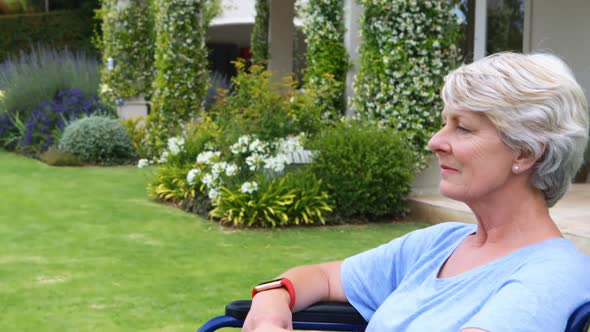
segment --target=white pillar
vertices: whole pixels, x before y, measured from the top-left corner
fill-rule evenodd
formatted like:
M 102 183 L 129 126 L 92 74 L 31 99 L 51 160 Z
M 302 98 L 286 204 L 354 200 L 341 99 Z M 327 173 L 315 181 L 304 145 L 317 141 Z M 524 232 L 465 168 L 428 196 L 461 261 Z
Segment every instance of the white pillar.
M 293 36 L 295 32 L 293 20 L 294 18 L 294 0 L 269 0 L 269 58 L 268 69 L 274 72 L 274 78 L 280 80 L 287 75 L 291 74 L 293 67 Z
M 486 56 L 487 26 L 487 0 L 476 0 L 475 9 L 475 16 L 474 39 L 474 43 L 473 60 L 476 61 Z
M 523 53 L 530 53 L 532 50 L 531 38 L 532 28 L 532 0 L 525 0 L 524 26 L 523 29 L 523 42 L 522 49 Z
M 360 32 L 360 17 L 363 11 L 363 7 L 354 0 L 344 0 L 344 22 L 345 28 L 344 43 L 348 56 L 351 65 L 347 73 L 346 77 L 345 100 L 347 101 L 346 110 L 346 116 L 353 116 L 352 111 L 348 105 L 348 99 L 353 96 L 353 82 L 359 68 L 358 63 L 359 58 L 358 53 L 358 48 L 361 41 Z
M 117 2 L 117 6 L 119 9 L 123 9 L 124 8 L 129 7 L 130 3 L 129 0 L 118 0 Z

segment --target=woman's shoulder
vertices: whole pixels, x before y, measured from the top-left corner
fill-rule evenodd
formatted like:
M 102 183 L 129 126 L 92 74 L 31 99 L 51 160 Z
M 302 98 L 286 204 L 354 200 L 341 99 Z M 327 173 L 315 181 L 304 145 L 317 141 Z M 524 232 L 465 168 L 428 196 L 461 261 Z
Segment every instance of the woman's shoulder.
M 586 263 L 590 262 L 590 256 L 583 253 L 578 250 L 573 242 L 560 236 L 559 238 L 554 238 L 537 243 L 531 246 L 530 255 L 531 261 L 539 263 L 540 262 L 558 262 L 561 264 L 573 264 Z M 590 268 L 590 264 L 581 264 L 586 268 Z
M 590 256 L 580 252 L 572 242 L 563 238 L 556 238 L 533 245 L 528 253 L 524 252 L 525 256 L 517 275 L 522 278 L 539 279 L 563 283 L 578 283 L 590 292 Z

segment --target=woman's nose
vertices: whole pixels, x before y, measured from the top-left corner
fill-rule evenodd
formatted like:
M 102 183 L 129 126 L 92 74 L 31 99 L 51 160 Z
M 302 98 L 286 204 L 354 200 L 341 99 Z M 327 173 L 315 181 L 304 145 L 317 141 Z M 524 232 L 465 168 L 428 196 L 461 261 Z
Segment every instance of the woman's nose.
M 445 128 L 444 127 L 441 129 L 432 136 L 428 143 L 428 147 L 433 153 L 444 152 L 449 152 L 450 150 L 450 146 L 444 134 L 444 130 Z

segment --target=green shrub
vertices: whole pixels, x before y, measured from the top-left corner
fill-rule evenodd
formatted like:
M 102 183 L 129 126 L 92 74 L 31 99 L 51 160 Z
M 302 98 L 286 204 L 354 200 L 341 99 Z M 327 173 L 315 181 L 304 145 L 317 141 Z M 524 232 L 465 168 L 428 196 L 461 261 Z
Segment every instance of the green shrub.
M 220 91 L 220 95 L 209 113 L 213 121 L 217 123 L 223 133 L 221 145 L 231 145 L 242 135 L 256 135 L 261 141 L 271 141 L 275 139 L 304 132 L 308 134 L 312 134 L 319 130 L 320 120 L 320 108 L 316 106 L 310 96 L 314 92 L 302 93 L 295 90 L 296 83 L 292 81 L 277 83 L 271 80 L 271 72 L 264 70 L 264 66 L 252 65 L 247 72 L 245 62 L 235 62 L 238 74 L 232 80 L 233 88 L 231 94 L 226 90 Z
M 54 166 L 79 166 L 84 165 L 77 157 L 70 153 L 65 152 L 61 150 L 56 147 L 51 147 L 40 155 L 40 159 L 49 165 Z
M 327 194 L 320 189 L 320 182 L 313 176 L 305 178 L 296 173 L 289 173 L 280 177 L 270 177 L 262 176 L 256 177 L 254 181 L 244 183 L 241 187 L 231 189 L 223 186 L 219 198 L 215 203 L 215 208 L 209 213 L 212 217 L 219 218 L 221 223 L 236 226 L 247 226 L 270 227 L 305 224 L 325 223 L 323 214 L 332 211 Z
M 245 183 L 242 188 L 230 189 L 226 187 L 222 187 L 220 196 L 216 208 L 211 211 L 210 215 L 215 218 L 219 218 L 222 224 L 230 224 L 236 226 L 260 226 L 265 227 L 270 226 L 274 227 L 278 225 L 283 226 L 288 224 L 289 220 L 287 213 L 287 206 L 293 203 L 294 195 L 283 179 L 278 180 L 262 177 L 255 181 Z
M 229 89 L 230 81 L 228 77 L 223 74 L 219 72 L 210 72 L 209 77 L 210 85 L 207 90 L 207 95 L 205 101 L 205 109 L 206 111 L 210 110 L 218 96 L 219 89 L 223 89 L 227 90 Z
M 333 128 L 328 128 L 317 136 L 311 143 L 311 148 L 317 152 L 310 167 L 313 174 L 323 181 L 323 186 L 335 203 L 335 210 L 341 217 L 400 217 L 406 212 L 404 200 L 410 191 L 410 182 L 413 176 L 413 166 L 414 160 L 408 145 L 400 139 L 394 130 L 360 123 L 354 121 L 348 123 L 344 122 Z
M 295 178 L 287 176 L 292 162 L 291 153 L 296 153 L 303 149 L 303 141 L 306 135 L 298 135 L 303 132 L 307 134 L 318 132 L 321 125 L 320 116 L 321 108 L 316 106 L 312 98 L 314 91 L 304 92 L 294 91 L 295 82 L 272 83 L 271 73 L 259 65 L 253 65 L 246 72 L 245 63 L 237 62 L 238 75 L 232 80 L 233 85 L 232 92 L 222 89 L 208 115 L 184 127 L 183 134 L 164 141 L 163 153 L 152 160 L 161 164 L 157 175 L 150 185 L 150 194 L 156 198 L 180 205 L 184 209 L 200 213 L 212 207 L 219 207 L 214 214 L 223 223 L 248 226 L 274 226 L 290 224 L 324 223 L 323 213 L 331 212 L 328 197 L 313 176 L 306 182 L 297 182 Z M 246 198 L 241 191 L 242 184 L 253 181 L 261 183 L 259 195 L 260 204 L 269 204 L 273 213 L 267 217 L 264 213 L 266 207 L 254 208 L 241 205 Z M 294 197 L 290 206 L 278 208 L 272 206 L 284 201 L 285 195 Z M 277 176 L 286 177 L 281 184 L 275 180 Z M 237 210 L 243 211 L 239 218 L 234 215 Z M 287 220 L 278 210 L 286 212 Z M 147 161 L 142 161 L 141 166 L 146 165 Z
M 187 174 L 194 166 L 197 155 L 207 149 L 214 141 L 218 133 L 215 124 L 209 121 L 191 123 L 187 127 L 187 138 L 173 137 L 168 140 L 167 148 L 157 161 L 160 163 L 155 174 L 148 184 L 148 192 L 151 197 L 166 202 L 177 204 L 183 209 L 207 217 L 210 209 L 212 208 L 211 201 L 207 195 L 200 190 L 199 186 L 189 185 L 187 179 Z M 140 161 L 140 163 L 146 164 L 148 160 Z
M 214 146 L 216 140 L 220 134 L 216 125 L 207 118 L 202 120 L 193 122 L 186 125 L 183 136 L 171 137 L 167 140 L 166 145 L 161 155 L 149 162 L 167 165 L 182 166 L 191 165 L 195 163 L 196 156 L 208 148 Z M 138 144 L 145 148 L 145 136 L 138 139 Z M 141 130 L 145 132 L 144 126 Z
M 145 124 L 141 123 L 142 119 L 143 118 L 138 117 L 134 118 L 124 119 L 119 119 L 120 123 L 127 129 L 129 135 L 136 154 L 140 158 L 147 158 L 147 150 L 144 144 L 146 134 Z
M 23 50 L 29 50 L 31 46 L 39 42 L 54 47 L 62 48 L 67 47 L 92 53 L 97 52 L 91 42 L 94 27 L 92 23 L 92 11 L 86 10 L 69 10 L 65 11 L 53 11 L 46 13 L 32 13 L 13 15 L 0 15 L 0 31 L 2 31 L 2 38 L 0 38 L 0 62 L 4 61 L 8 56 L 16 56 Z
M 148 194 L 152 197 L 159 200 L 176 204 L 180 204 L 190 197 L 194 197 L 199 194 L 195 190 L 195 189 L 188 185 L 186 178 L 186 173 L 190 170 L 190 166 L 181 167 L 170 165 L 164 165 L 159 167 L 158 171 L 148 184 Z
M 169 157 L 168 158 L 169 162 L 175 165 L 193 165 L 198 154 L 204 151 L 209 147 L 213 145 L 219 134 L 216 124 L 206 119 L 199 122 L 195 122 L 188 124 L 185 131 L 186 133 L 182 147 L 178 153 L 173 155 L 168 153 Z M 169 146 L 167 151 L 170 151 Z
M 325 224 L 324 215 L 333 211 L 331 202 L 332 200 L 326 192 L 322 190 L 322 183 L 312 174 L 303 170 L 295 170 L 286 174 L 286 186 L 292 188 L 294 196 L 293 203 L 287 206 L 287 214 L 289 218 L 289 223 L 297 225 L 302 224 L 314 224 L 318 223 Z
M 60 148 L 64 151 L 73 154 L 81 160 L 88 163 L 105 164 L 122 164 L 129 163 L 135 156 L 131 139 L 126 128 L 117 121 L 118 120 L 97 116 L 90 116 L 73 122 L 66 127 L 59 144 Z

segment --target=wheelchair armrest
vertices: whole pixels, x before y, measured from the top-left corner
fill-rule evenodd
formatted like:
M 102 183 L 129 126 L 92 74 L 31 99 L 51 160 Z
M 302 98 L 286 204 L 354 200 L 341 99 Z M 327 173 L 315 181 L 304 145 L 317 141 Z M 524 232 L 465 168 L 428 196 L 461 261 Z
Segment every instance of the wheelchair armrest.
M 304 330 L 359 331 L 364 331 L 367 323 L 354 307 L 347 303 L 325 302 L 320 302 L 293 314 L 293 324 L 294 328 Z M 226 307 L 226 314 L 211 319 L 202 326 L 198 331 L 201 332 L 210 332 L 222 327 L 241 327 L 250 309 L 251 304 L 251 300 L 240 300 L 229 303 Z M 580 307 L 572 313 L 567 323 L 565 332 L 586 332 L 590 327 L 590 301 Z
M 368 324 L 365 320 L 352 305 L 347 303 L 331 302 L 319 302 L 300 311 L 293 313 L 293 322 L 316 322 L 327 323 L 350 324 Z M 244 320 L 250 308 L 251 304 L 251 300 L 236 300 L 226 305 L 226 315 L 233 317 L 237 319 Z
M 587 302 L 574 311 L 571 315 L 568 321 L 565 332 L 587 332 L 590 328 L 590 302 Z

